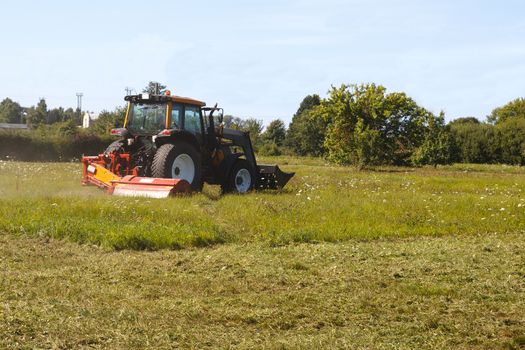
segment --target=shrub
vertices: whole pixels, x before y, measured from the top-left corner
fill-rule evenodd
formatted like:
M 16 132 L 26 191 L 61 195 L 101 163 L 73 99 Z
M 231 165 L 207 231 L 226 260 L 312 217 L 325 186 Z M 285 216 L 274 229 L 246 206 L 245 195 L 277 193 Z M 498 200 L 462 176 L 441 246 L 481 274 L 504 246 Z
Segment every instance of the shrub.
M 102 152 L 111 141 L 110 137 L 102 137 L 94 135 L 79 133 L 72 135 L 43 135 L 42 133 L 31 131 L 0 131 L 0 159 L 9 159 L 23 161 L 71 161 L 79 159 L 84 154 L 97 154 Z
M 282 152 L 279 146 L 274 142 L 267 142 L 260 148 L 258 152 L 260 155 L 267 156 L 278 156 L 282 154 Z

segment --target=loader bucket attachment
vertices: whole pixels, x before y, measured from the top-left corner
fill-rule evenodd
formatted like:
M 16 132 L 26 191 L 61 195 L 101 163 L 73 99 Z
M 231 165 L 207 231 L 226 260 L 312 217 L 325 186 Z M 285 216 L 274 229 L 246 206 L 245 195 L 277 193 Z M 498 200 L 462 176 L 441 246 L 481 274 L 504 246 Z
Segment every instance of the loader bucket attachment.
M 257 187 L 260 189 L 282 189 L 287 183 L 296 173 L 288 173 L 284 172 L 280 169 L 278 165 L 258 165 L 258 180 Z

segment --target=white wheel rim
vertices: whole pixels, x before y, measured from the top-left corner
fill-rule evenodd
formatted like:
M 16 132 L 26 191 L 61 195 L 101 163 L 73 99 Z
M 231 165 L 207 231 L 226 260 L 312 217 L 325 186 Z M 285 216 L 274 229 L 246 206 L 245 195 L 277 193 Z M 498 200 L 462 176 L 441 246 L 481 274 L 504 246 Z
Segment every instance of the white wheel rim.
M 187 154 L 181 154 L 174 159 L 172 166 L 172 178 L 177 179 L 183 179 L 187 181 L 191 184 L 194 178 L 195 174 L 195 166 L 193 161 L 191 157 Z
M 248 191 L 251 185 L 251 175 L 249 171 L 247 169 L 243 168 L 238 171 L 235 177 L 235 186 L 238 192 L 240 193 L 244 193 Z

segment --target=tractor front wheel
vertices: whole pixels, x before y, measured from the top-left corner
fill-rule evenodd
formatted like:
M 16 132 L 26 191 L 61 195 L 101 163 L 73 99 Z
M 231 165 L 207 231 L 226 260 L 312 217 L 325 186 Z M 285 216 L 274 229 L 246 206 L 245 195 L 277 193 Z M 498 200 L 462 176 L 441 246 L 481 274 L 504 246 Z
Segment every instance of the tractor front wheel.
M 185 142 L 179 141 L 162 145 L 158 149 L 154 156 L 152 164 L 152 177 L 183 179 L 190 183 L 193 191 L 200 191 L 202 188 L 201 157 L 197 150 L 191 145 Z
M 231 171 L 226 183 L 222 187 L 223 192 L 230 192 L 239 194 L 243 194 L 253 189 L 255 185 L 255 180 L 254 175 L 252 168 L 248 162 L 243 159 L 238 159 L 235 163 L 231 170 Z

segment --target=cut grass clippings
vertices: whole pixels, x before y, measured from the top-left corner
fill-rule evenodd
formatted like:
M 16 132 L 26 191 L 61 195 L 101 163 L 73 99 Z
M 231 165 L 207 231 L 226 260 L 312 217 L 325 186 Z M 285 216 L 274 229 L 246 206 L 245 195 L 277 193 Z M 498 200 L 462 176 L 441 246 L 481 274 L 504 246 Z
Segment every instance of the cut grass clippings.
M 525 262 L 524 258 L 525 242 L 522 234 L 497 234 L 430 237 L 314 244 L 292 244 L 276 247 L 258 243 L 228 244 L 202 249 L 163 250 L 155 252 L 115 251 L 50 239 L 0 234 L 0 348 L 113 349 L 233 348 L 248 349 L 522 349 L 525 330 Z

